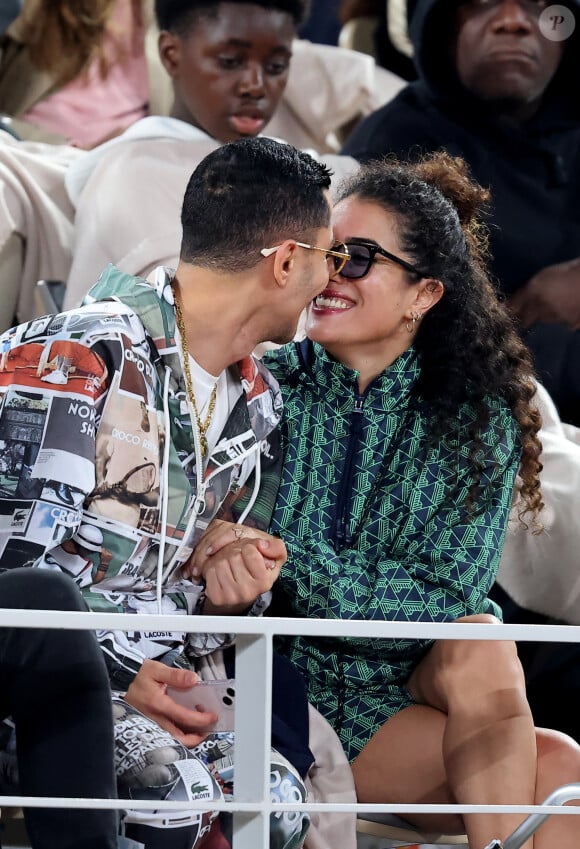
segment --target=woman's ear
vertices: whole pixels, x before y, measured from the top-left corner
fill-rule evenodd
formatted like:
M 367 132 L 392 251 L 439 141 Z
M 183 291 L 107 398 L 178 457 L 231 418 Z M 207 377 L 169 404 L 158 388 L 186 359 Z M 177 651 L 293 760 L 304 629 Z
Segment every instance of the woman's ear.
M 424 314 L 436 304 L 440 300 L 444 293 L 444 286 L 441 281 L 431 278 L 424 278 L 415 287 L 416 296 L 414 306 L 417 311 Z
M 181 57 L 181 41 L 180 37 L 163 29 L 159 34 L 158 41 L 158 48 L 161 61 L 164 67 L 171 79 L 177 79 L 179 72 Z

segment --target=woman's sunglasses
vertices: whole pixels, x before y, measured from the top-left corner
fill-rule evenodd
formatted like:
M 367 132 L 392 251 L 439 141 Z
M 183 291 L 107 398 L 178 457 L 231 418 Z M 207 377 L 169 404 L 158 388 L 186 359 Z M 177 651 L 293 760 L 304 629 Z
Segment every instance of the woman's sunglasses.
M 338 250 L 349 253 L 349 258 L 340 269 L 338 264 L 332 276 L 339 274 L 346 279 L 361 279 L 367 275 L 376 259 L 377 254 L 384 257 L 388 260 L 397 264 L 406 270 L 420 277 L 426 276 L 422 272 L 406 261 L 387 251 L 375 243 L 357 242 L 341 244 Z

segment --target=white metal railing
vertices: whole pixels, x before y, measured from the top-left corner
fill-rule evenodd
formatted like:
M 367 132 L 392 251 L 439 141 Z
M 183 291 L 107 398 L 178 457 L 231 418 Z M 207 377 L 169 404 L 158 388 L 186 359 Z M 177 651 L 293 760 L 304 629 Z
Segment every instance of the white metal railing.
M 534 824 L 551 814 L 580 815 L 580 807 L 565 807 L 563 801 L 572 797 L 553 797 L 556 804 L 544 805 L 349 804 L 343 803 L 272 803 L 269 792 L 270 768 L 269 764 L 272 691 L 271 671 L 274 635 L 302 635 L 320 637 L 364 637 L 378 639 L 457 639 L 580 642 L 580 626 L 385 622 L 244 617 L 98 613 L 0 609 L 0 627 L 20 627 L 107 630 L 150 630 L 231 633 L 236 633 L 236 754 L 234 770 L 235 801 L 211 803 L 216 810 L 226 810 L 234 814 L 233 849 L 266 849 L 269 845 L 269 816 L 277 812 L 303 810 L 311 812 L 434 813 L 505 813 L 534 814 Z M 122 809 L 127 807 L 127 800 L 79 799 L 52 797 L 0 796 L 0 806 Z M 156 810 L 184 810 L 184 803 L 155 801 Z M 151 800 L 130 800 L 131 809 L 151 810 Z M 207 802 L 199 801 L 185 806 L 193 810 L 207 810 Z

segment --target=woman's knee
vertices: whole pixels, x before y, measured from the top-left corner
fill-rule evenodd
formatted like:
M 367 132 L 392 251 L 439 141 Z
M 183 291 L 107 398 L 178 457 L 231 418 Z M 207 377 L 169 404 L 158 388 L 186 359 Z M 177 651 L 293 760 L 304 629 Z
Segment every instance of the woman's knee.
M 442 650 L 442 676 L 451 695 L 457 695 L 475 702 L 491 692 L 506 691 L 517 691 L 525 694 L 525 679 L 515 643 L 507 640 L 448 640 Z M 499 624 L 499 620 L 492 615 L 482 614 L 477 616 L 468 617 L 457 621 L 487 624 Z
M 538 791 L 540 798 L 535 801 L 539 803 L 556 788 L 564 784 L 580 782 L 580 747 L 577 742 L 567 735 L 551 729 L 536 729 L 537 760 L 538 766 Z
M 441 640 L 433 646 L 431 659 L 427 661 L 424 669 L 411 679 L 409 688 L 413 696 L 421 702 L 432 687 L 440 703 L 433 705 L 448 712 L 460 710 L 468 711 L 475 717 L 501 718 L 522 713 L 530 714 L 525 692 L 525 680 L 514 641 L 500 640 Z M 456 621 L 469 623 L 498 624 L 500 620 L 486 613 Z

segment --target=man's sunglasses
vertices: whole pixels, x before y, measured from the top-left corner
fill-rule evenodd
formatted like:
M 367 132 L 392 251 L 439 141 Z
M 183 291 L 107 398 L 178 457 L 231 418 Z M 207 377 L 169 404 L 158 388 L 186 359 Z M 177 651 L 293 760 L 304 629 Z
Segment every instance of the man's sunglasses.
M 328 249 L 296 241 L 296 245 L 304 249 L 313 250 L 325 253 L 329 271 L 329 275 L 332 277 L 341 272 L 345 265 L 349 259 L 349 254 L 345 247 L 342 243 L 334 245 L 332 249 Z M 278 245 L 273 247 L 261 249 L 260 253 L 264 257 L 268 257 L 276 252 L 282 245 Z
M 377 254 L 384 257 L 388 260 L 397 264 L 409 272 L 420 277 L 426 276 L 425 274 L 406 261 L 384 249 L 375 243 L 357 242 L 341 244 L 340 248 L 349 253 L 349 258 L 341 269 L 336 270 L 333 276 L 339 273 L 343 277 L 347 279 L 361 279 L 367 275 L 376 259 Z

